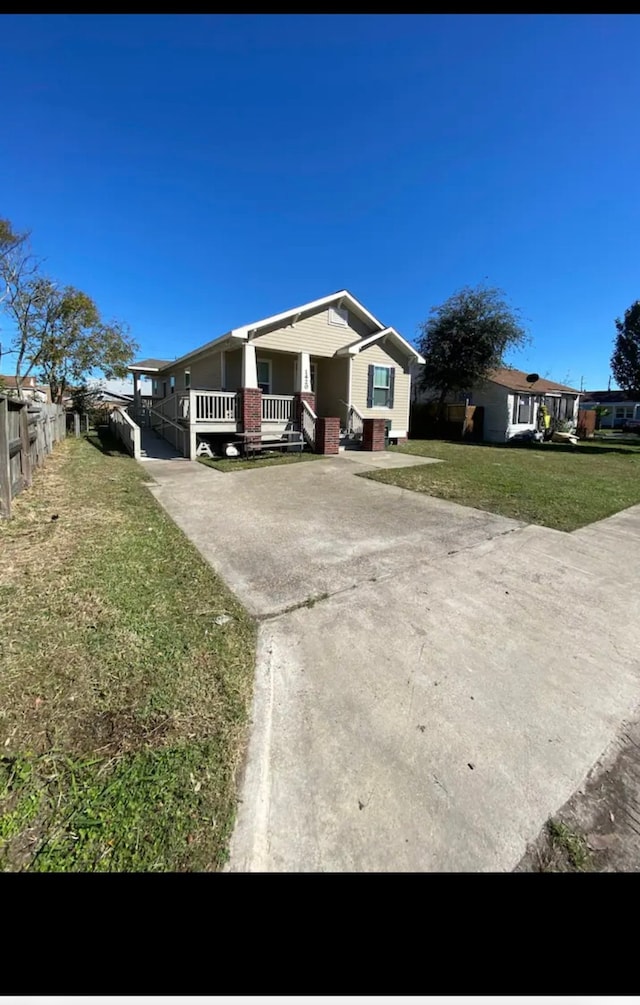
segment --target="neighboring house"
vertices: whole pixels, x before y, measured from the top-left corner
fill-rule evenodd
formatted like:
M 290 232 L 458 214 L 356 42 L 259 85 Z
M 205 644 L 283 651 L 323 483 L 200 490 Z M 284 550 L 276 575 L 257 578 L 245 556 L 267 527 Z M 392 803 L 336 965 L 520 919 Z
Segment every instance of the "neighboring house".
M 526 373 L 513 368 L 503 367 L 494 370 L 486 381 L 465 393 L 449 396 L 447 402 L 482 406 L 484 411 L 483 440 L 490 442 L 506 442 L 538 429 L 538 412 L 543 403 L 557 420 L 577 423 L 580 395 L 580 391 L 543 378 L 532 383 L 528 382 Z M 436 399 L 437 393 L 422 390 L 419 383 L 420 367 L 414 366 L 412 399 L 416 402 L 427 402 Z
M 152 423 L 190 458 L 195 456 L 199 439 L 221 435 L 233 440 L 233 434 L 271 439 L 290 431 L 300 431 L 309 445 L 315 448 L 316 420 L 332 419 L 332 428 L 356 438 L 362 434 L 364 420 L 374 418 L 385 420 L 389 440 L 404 440 L 408 434 L 411 378 L 410 364 L 423 358 L 395 329 L 384 325 L 345 289 L 327 296 L 233 330 L 173 360 L 145 359 L 128 367 L 134 378 L 134 395 L 138 401 L 138 379 L 142 374 L 152 377 Z
M 51 398 L 50 388 L 48 384 L 38 384 L 34 376 L 28 376 L 21 381 L 22 393 L 22 397 L 27 400 L 44 403 L 51 403 Z M 15 376 L 0 376 L 0 384 L 5 390 L 8 395 L 12 396 L 18 394 L 17 382 Z
M 602 391 L 585 391 L 581 407 L 587 410 L 593 410 L 599 405 L 608 409 L 609 414 L 600 418 L 600 428 L 604 429 L 623 428 L 628 421 L 640 421 L 640 400 L 618 389 Z

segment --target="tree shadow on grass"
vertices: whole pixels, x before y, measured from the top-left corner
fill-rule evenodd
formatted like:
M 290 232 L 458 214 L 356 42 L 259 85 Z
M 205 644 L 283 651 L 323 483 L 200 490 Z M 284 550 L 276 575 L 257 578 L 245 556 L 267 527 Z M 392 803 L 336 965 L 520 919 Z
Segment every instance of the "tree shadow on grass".
M 114 436 L 110 432 L 108 426 L 99 426 L 86 435 L 86 440 L 94 447 L 104 454 L 110 456 L 130 456 L 124 448 L 121 442 Z

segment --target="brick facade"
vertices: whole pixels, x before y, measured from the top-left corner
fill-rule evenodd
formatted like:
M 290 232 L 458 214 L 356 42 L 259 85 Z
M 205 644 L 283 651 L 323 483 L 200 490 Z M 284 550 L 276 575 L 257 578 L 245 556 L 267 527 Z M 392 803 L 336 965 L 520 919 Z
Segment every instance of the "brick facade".
M 316 412 L 316 404 L 315 393 L 311 392 L 294 392 L 294 399 L 293 410 L 294 420 L 301 429 L 302 417 L 302 402 L 306 401 L 313 411 Z
M 240 432 L 247 434 L 256 434 L 252 441 L 257 445 L 261 442 L 262 419 L 262 392 L 260 388 L 238 388 L 238 408 L 237 412 Z
M 381 451 L 385 449 L 385 420 L 381 418 L 365 418 L 363 421 L 363 426 L 362 449 L 369 451 Z
M 340 419 L 337 417 L 319 417 L 316 421 L 315 431 L 316 439 L 315 452 L 321 454 L 336 454 L 339 452 L 340 438 Z

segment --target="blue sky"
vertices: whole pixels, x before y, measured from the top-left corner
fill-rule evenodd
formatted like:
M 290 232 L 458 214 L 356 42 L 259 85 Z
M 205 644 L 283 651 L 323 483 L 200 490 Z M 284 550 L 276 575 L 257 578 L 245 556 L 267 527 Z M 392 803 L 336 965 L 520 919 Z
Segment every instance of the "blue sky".
M 238 325 L 347 287 L 384 323 L 395 326 L 411 341 L 430 308 L 464 285 L 484 281 L 503 288 L 526 318 L 534 344 L 510 360 L 517 366 L 588 387 L 607 386 L 615 317 L 640 296 L 639 194 L 640 20 L 633 16 L 33 16 L 3 16 L 0 44 L 5 96 L 0 162 L 0 215 L 33 232 L 33 245 L 54 277 L 90 292 L 106 315 L 127 320 L 145 355 L 174 356 Z

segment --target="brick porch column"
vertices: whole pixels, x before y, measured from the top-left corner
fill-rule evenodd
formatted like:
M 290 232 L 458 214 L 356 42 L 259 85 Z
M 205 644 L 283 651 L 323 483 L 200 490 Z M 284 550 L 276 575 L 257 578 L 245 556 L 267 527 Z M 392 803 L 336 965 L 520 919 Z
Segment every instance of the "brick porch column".
M 262 392 L 260 388 L 244 387 L 237 390 L 238 400 L 238 422 L 240 433 L 255 434 L 251 439 L 260 442 L 262 425 Z M 250 438 L 245 437 L 245 441 Z
M 381 418 L 365 418 L 363 421 L 363 428 L 362 449 L 369 451 L 381 451 L 385 449 L 385 420 Z
M 315 393 L 308 391 L 304 392 L 296 391 L 294 394 L 293 411 L 294 419 L 301 428 L 302 418 L 302 402 L 306 401 L 308 405 L 312 408 L 315 413 L 316 409 Z
M 340 434 L 340 419 L 337 417 L 318 417 L 316 421 L 315 430 L 316 441 L 315 444 L 315 452 L 319 454 L 336 454 L 339 452 Z

